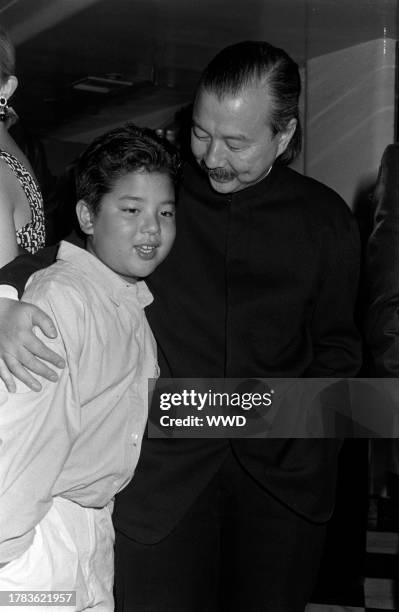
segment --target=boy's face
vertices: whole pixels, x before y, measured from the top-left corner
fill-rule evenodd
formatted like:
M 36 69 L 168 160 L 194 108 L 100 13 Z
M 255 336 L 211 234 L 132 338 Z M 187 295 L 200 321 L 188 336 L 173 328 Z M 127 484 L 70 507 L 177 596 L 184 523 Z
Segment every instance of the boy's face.
M 168 175 L 158 172 L 134 171 L 123 176 L 117 180 L 111 192 L 103 197 L 96 215 L 90 214 L 90 230 L 82 226 L 82 230 L 89 234 L 86 248 L 128 282 L 133 282 L 148 275 L 160 264 L 170 251 L 175 237 L 175 195 L 172 181 Z

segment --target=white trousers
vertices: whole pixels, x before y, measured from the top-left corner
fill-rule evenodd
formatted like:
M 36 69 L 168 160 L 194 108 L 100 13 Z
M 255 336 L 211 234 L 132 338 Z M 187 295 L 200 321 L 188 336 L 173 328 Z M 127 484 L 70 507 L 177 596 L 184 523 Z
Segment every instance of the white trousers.
M 114 570 L 113 548 L 114 544 L 114 531 L 109 507 L 99 509 L 85 508 L 68 500 L 56 497 L 50 511 L 37 526 L 33 542 L 27 551 L 0 569 L 0 591 L 76 591 L 76 605 L 62 606 L 58 605 L 34 606 L 0 606 L 1 612 L 5 611 L 28 610 L 62 612 L 78 612 L 88 609 L 98 612 L 112 612 L 114 608 L 112 589 Z

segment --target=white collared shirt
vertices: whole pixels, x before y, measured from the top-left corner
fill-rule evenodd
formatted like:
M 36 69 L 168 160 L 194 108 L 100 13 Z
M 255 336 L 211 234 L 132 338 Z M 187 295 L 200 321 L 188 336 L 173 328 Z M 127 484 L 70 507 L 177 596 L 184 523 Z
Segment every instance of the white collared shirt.
M 86 507 L 104 507 L 132 478 L 137 463 L 148 412 L 147 380 L 157 377 L 156 344 L 145 317 L 144 307 L 152 301 L 152 296 L 143 280 L 130 285 L 86 250 L 62 241 L 55 265 L 33 274 L 22 299 L 38 306 L 52 318 L 58 330 L 58 338 L 44 341 L 48 346 L 64 357 L 67 367 L 59 373 L 58 383 L 41 380 L 43 388 L 39 393 L 31 391 L 22 383 L 18 383 L 17 393 L 8 395 L 2 383 L 0 396 L 0 562 L 6 562 L 18 556 L 28 548 L 33 538 L 35 526 L 50 509 L 53 496 L 61 496 Z

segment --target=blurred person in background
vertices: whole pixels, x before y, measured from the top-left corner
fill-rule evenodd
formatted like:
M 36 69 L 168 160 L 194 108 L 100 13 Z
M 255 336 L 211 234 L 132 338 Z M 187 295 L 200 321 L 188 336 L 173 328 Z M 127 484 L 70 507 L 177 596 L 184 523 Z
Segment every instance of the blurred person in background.
M 45 245 L 45 226 L 42 196 L 30 162 L 10 134 L 9 129 L 15 121 L 15 114 L 9 105 L 9 101 L 18 86 L 18 81 L 15 75 L 15 52 L 10 39 L 4 29 L 0 28 L 0 266 L 4 265 L 16 257 L 22 248 L 33 254 Z

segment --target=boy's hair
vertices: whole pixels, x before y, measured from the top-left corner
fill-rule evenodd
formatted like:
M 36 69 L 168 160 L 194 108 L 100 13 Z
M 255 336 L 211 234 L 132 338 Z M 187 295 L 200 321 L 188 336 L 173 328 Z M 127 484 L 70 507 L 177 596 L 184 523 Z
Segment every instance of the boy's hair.
M 116 181 L 130 172 L 156 172 L 163 173 L 169 176 L 176 186 L 179 177 L 180 159 L 176 149 L 165 139 L 158 137 L 154 131 L 148 128 L 140 128 L 131 123 L 127 123 L 106 133 L 95 139 L 81 155 L 77 161 L 75 168 L 76 192 L 77 200 L 84 200 L 95 215 L 99 210 L 101 199 L 112 190 Z

